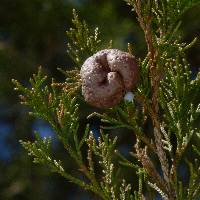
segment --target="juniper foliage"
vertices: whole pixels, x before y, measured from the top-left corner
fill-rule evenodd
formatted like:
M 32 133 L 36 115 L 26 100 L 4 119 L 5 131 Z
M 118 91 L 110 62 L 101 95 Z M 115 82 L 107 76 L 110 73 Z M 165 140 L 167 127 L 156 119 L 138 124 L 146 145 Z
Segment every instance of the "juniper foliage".
M 49 86 L 46 81 L 46 77 L 40 68 L 38 72 L 30 81 L 31 87 L 27 88 L 14 79 L 15 90 L 20 92 L 21 103 L 31 108 L 31 114 L 47 121 L 52 127 L 68 153 L 77 165 L 77 170 L 83 175 L 84 179 L 67 171 L 61 161 L 52 156 L 50 138 L 41 138 L 37 133 L 35 142 L 25 141 L 20 141 L 23 146 L 35 162 L 46 166 L 52 171 L 59 174 L 68 180 L 94 193 L 104 200 L 131 200 L 154 199 L 157 193 L 165 200 L 190 200 L 200 199 L 200 147 L 194 143 L 194 139 L 200 140 L 200 133 L 198 127 L 200 112 L 199 96 L 200 90 L 200 73 L 192 81 L 190 66 L 186 59 L 186 51 L 196 43 L 196 38 L 189 44 L 183 43 L 179 31 L 181 17 L 184 12 L 199 2 L 198 0 L 124 0 L 137 15 L 138 21 L 143 30 L 148 50 L 144 59 L 140 58 L 138 62 L 140 67 L 140 80 L 134 94 L 134 101 L 123 101 L 118 105 L 101 113 L 92 113 L 89 117 L 98 116 L 104 124 L 101 128 L 101 135 L 97 140 L 91 130 L 89 123 L 84 130 L 79 130 L 79 106 L 77 100 L 81 84 L 79 69 L 86 58 L 103 48 L 99 34 L 98 28 L 91 30 L 85 21 L 81 21 L 74 9 L 72 22 L 74 27 L 67 31 L 67 35 L 70 41 L 67 46 L 69 54 L 75 64 L 75 70 L 65 72 L 60 69 L 67 77 L 64 83 L 56 83 L 54 79 Z M 122 128 L 133 131 L 136 137 L 136 141 L 131 153 L 136 159 L 130 160 L 117 149 L 117 138 L 110 138 L 104 129 L 117 129 Z M 138 186 L 133 186 L 121 172 L 121 168 L 129 168 L 136 172 Z M 183 164 L 188 167 L 189 179 L 187 183 L 183 185 L 183 181 L 179 174 L 179 169 Z M 151 130 L 144 128 L 149 121 L 152 125 Z M 133 54 L 132 47 L 128 43 L 128 51 Z M 192 153 L 192 158 L 186 153 L 189 148 Z M 83 151 L 87 145 L 87 156 Z

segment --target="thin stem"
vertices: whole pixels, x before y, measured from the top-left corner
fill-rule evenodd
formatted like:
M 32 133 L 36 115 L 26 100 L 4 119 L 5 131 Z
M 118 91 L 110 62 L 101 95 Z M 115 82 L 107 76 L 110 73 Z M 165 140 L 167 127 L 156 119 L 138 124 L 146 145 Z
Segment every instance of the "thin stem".
M 174 194 L 173 190 L 170 185 L 170 177 L 168 161 L 165 152 L 163 148 L 162 140 L 162 136 L 160 128 L 159 113 L 159 101 L 158 97 L 159 97 L 160 73 L 158 69 L 157 60 L 158 60 L 157 56 L 158 54 L 155 48 L 154 49 L 151 23 L 152 25 L 152 13 L 151 13 L 147 16 L 142 15 L 142 9 L 141 11 L 142 4 L 141 0 L 135 0 L 134 8 L 138 16 L 138 20 L 142 29 L 143 29 L 148 49 L 148 53 L 150 56 L 151 62 L 149 70 L 151 82 L 152 92 L 152 96 L 151 103 L 147 107 L 146 102 L 143 101 L 143 105 L 148 108 L 148 110 L 152 120 L 154 128 L 154 135 L 157 152 L 161 165 L 164 176 L 164 180 L 166 181 L 167 185 L 167 190 L 169 194 L 169 199 L 174 199 Z

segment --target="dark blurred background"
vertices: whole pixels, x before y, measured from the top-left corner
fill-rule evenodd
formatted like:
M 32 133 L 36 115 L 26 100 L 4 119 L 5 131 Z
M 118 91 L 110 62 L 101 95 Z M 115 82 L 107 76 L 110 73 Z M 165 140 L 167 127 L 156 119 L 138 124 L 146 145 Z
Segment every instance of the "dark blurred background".
M 93 27 L 99 26 L 104 43 L 107 44 L 111 38 L 115 48 L 126 50 L 127 46 L 127 41 L 133 43 L 136 55 L 142 57 L 145 55 L 145 45 L 142 32 L 137 23 L 135 18 L 135 14 L 130 12 L 130 8 L 121 0 L 0 0 L 0 200 L 51 200 L 58 199 L 62 200 L 73 199 L 71 200 L 94 199 L 91 195 L 65 180 L 57 175 L 49 173 L 44 167 L 32 164 L 31 160 L 19 144 L 18 139 L 33 139 L 33 130 L 38 130 L 42 136 L 52 136 L 54 140 L 54 151 L 55 155 L 64 160 L 68 168 L 74 170 L 60 144 L 56 140 L 54 134 L 50 127 L 44 121 L 32 118 L 27 113 L 28 109 L 19 104 L 19 100 L 11 82 L 12 78 L 16 79 L 25 84 L 28 84 L 29 77 L 36 72 L 39 65 L 42 65 L 47 74 L 54 77 L 59 81 L 65 79 L 57 70 L 57 66 L 66 69 L 71 68 L 73 64 L 66 52 L 66 46 L 67 40 L 65 31 L 71 26 L 72 9 L 76 8 L 81 18 L 83 18 Z M 195 37 L 200 37 L 200 5 L 188 11 L 183 17 L 183 23 L 181 29 L 183 40 L 189 42 Z M 188 58 L 192 66 L 193 73 L 197 72 L 200 65 L 200 46 L 198 43 L 195 47 L 188 51 Z M 122 138 L 122 151 L 127 152 L 130 145 Z M 92 108 L 88 108 L 85 113 L 92 111 Z

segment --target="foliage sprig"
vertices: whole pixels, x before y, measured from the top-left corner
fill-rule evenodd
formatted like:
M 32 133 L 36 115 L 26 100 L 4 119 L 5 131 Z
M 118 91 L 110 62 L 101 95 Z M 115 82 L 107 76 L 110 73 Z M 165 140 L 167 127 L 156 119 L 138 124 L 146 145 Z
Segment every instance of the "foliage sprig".
M 197 124 L 200 117 L 199 93 L 200 89 L 200 73 L 192 81 L 190 65 L 186 60 L 186 50 L 194 45 L 197 39 L 188 44 L 182 42 L 179 32 L 181 16 L 188 9 L 196 4 L 199 0 L 125 0 L 132 8 L 136 12 L 139 23 L 144 32 L 147 48 L 147 53 L 144 59 L 139 59 L 140 73 L 140 80 L 134 94 L 134 98 L 131 102 L 125 101 L 116 106 L 101 113 L 93 113 L 89 117 L 98 116 L 104 124 L 101 128 L 101 134 L 97 139 L 88 124 L 84 130 L 80 130 L 79 119 L 79 106 L 77 102 L 77 93 L 81 85 L 79 70 L 85 59 L 98 51 L 101 45 L 98 29 L 92 31 L 85 21 L 80 21 L 74 9 L 72 22 L 75 27 L 66 32 L 69 40 L 68 47 L 68 53 L 77 66 L 75 70 L 63 72 L 67 77 L 65 83 L 56 83 L 53 79 L 49 87 L 47 83 L 47 78 L 40 69 L 30 80 L 30 87 L 26 87 L 14 80 L 15 88 L 23 95 L 20 95 L 21 103 L 31 108 L 31 114 L 48 122 L 68 153 L 74 161 L 80 174 L 84 176 L 84 180 L 79 177 L 65 171 L 65 166 L 58 160 L 52 158 L 50 150 L 50 139 L 43 139 L 36 135 L 36 142 L 20 142 L 33 158 L 34 162 L 48 166 L 51 170 L 60 174 L 67 179 L 94 193 L 104 200 L 131 200 L 154 199 L 158 194 L 165 200 L 183 200 L 187 199 L 196 200 L 200 197 L 199 176 L 199 164 L 196 160 L 200 154 L 200 147 L 192 142 L 195 137 L 200 141 L 200 135 Z M 102 129 L 112 130 L 117 128 L 129 129 L 135 134 L 136 140 L 131 153 L 134 157 L 133 161 L 119 151 L 117 138 L 109 137 Z M 128 167 L 137 174 L 138 188 L 126 179 L 122 171 Z M 185 186 L 178 172 L 182 164 L 188 166 L 189 181 Z M 193 146 L 194 157 L 190 158 L 185 151 Z

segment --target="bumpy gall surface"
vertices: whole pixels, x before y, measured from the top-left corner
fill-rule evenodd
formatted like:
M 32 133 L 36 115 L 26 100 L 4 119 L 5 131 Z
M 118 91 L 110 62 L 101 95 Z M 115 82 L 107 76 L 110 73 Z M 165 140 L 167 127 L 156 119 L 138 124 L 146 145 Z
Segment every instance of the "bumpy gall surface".
M 109 108 L 114 106 L 118 104 L 122 100 L 125 93 L 132 90 L 136 86 L 138 79 L 138 66 L 136 60 L 133 55 L 126 52 L 121 51 L 117 49 L 106 49 L 98 52 L 92 56 L 87 59 L 82 66 L 80 73 L 82 81 L 82 93 L 84 97 L 86 102 L 93 106 L 100 108 Z

